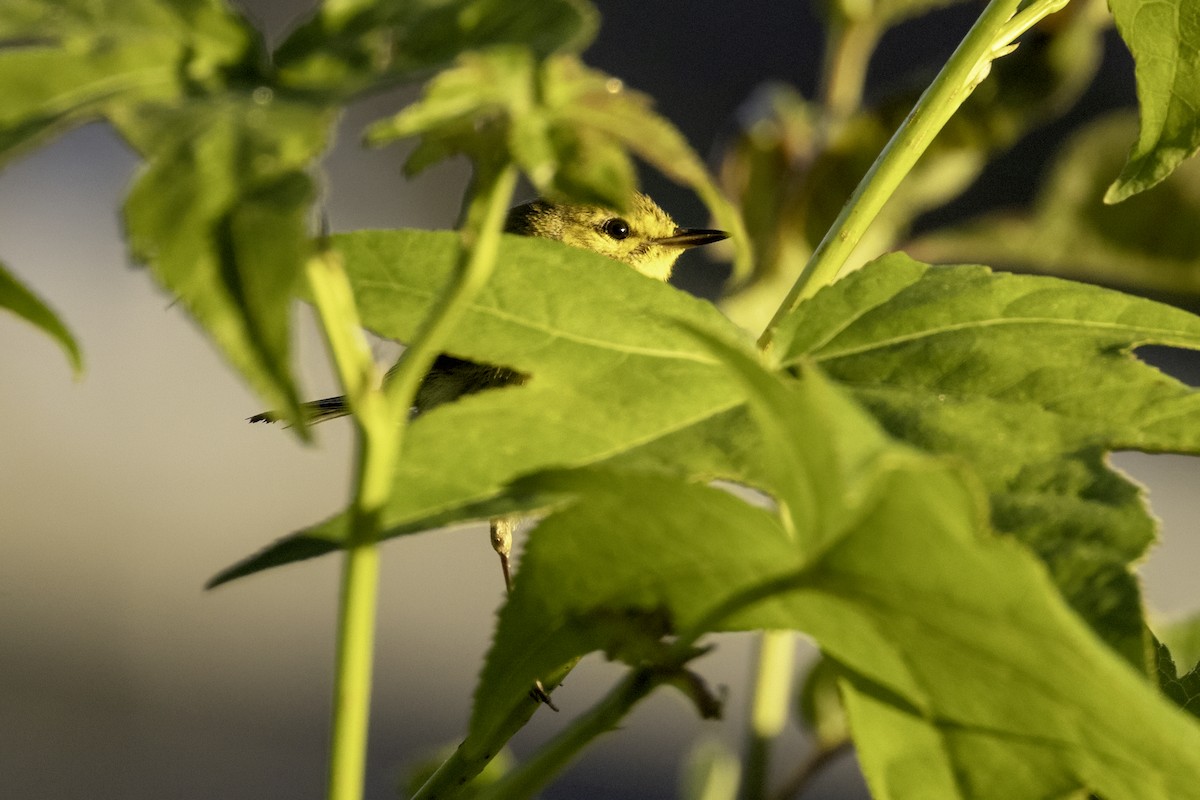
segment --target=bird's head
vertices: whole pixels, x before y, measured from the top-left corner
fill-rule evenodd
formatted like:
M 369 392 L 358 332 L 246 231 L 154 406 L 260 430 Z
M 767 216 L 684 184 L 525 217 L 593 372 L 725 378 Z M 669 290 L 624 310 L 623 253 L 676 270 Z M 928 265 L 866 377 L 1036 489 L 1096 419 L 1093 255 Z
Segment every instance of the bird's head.
M 552 239 L 604 255 L 627 264 L 643 274 L 659 280 L 668 280 L 675 262 L 685 249 L 726 239 L 729 234 L 718 230 L 680 228 L 656 203 L 643 193 L 637 191 L 628 210 L 622 214 L 600 206 L 557 203 L 539 200 L 516 207 L 509 212 L 506 227 L 508 232 Z

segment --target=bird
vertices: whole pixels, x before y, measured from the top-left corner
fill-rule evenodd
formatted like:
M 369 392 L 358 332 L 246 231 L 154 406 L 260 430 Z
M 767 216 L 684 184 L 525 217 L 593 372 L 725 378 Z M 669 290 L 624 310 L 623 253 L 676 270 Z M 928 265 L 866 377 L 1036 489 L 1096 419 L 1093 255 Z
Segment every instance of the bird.
M 504 229 L 506 233 L 550 239 L 612 258 L 649 277 L 666 282 L 679 256 L 688 249 L 725 240 L 729 234 L 722 230 L 679 227 L 657 203 L 643 192 L 635 192 L 626 211 L 620 212 L 600 205 L 558 202 L 542 198 L 514 207 L 507 213 Z M 478 363 L 441 353 L 421 381 L 410 412 L 413 418 L 443 404 L 483 390 L 523 382 L 521 374 L 505 367 Z M 512 592 L 510 561 L 512 537 L 520 518 L 512 515 L 491 519 L 490 540 L 500 559 L 506 590 Z M 309 425 L 344 416 L 350 411 L 343 395 L 304 403 L 301 408 Z M 252 423 L 278 421 L 278 414 L 264 411 L 249 418 Z M 395 370 L 393 366 L 384 380 Z

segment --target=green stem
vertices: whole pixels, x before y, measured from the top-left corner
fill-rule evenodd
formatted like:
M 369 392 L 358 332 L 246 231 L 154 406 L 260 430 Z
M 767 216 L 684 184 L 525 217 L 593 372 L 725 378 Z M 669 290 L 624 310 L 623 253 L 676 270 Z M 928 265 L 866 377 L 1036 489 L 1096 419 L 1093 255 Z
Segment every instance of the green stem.
M 359 800 L 363 794 L 370 698 L 376 601 L 379 568 L 378 547 L 373 542 L 350 546 L 344 556 L 341 590 L 334 695 L 334 708 L 328 791 L 329 800 Z
M 464 226 L 464 251 L 457 279 L 437 301 L 382 392 L 375 389 L 374 368 L 359 323 L 348 281 L 333 255 L 314 260 L 309 270 L 309 281 L 327 340 L 358 431 L 358 457 L 355 490 L 341 583 L 328 795 L 329 800 L 362 800 L 369 714 L 379 564 L 378 547 L 381 514 L 391 495 L 395 468 L 401 450 L 408 414 L 421 381 L 433 362 L 447 333 L 458 321 L 473 296 L 485 284 L 494 267 L 505 214 L 516 182 L 516 171 L 508 164 L 497 168 L 479 170 Z
M 880 154 L 816 249 L 760 339 L 760 346 L 769 346 L 775 326 L 803 300 L 834 280 L 863 236 L 867 228 L 937 134 L 982 78 L 1002 39 L 1006 27 L 1021 0 L 992 0 Z
M 492 733 L 486 741 L 465 740 L 447 760 L 441 764 L 410 800 L 442 800 L 453 796 L 465 785 L 482 771 L 508 741 L 523 727 L 543 703 L 528 695 Z M 579 660 L 573 660 L 542 680 L 543 686 L 548 690 L 556 688 Z
M 475 800 L 513 800 L 530 797 L 545 785 L 589 743 L 600 735 L 614 729 L 636 704 L 660 685 L 671 681 L 677 676 L 670 670 L 649 667 L 631 670 L 622 681 L 599 702 L 584 714 L 574 720 L 568 728 L 544 746 L 530 759 L 506 775 L 495 784 L 477 795 Z
M 771 743 L 785 727 L 790 706 L 795 647 L 795 633 L 790 630 L 763 631 L 760 638 L 758 659 L 743 769 L 743 778 L 740 796 L 743 800 L 762 800 L 767 797 Z
M 358 319 L 352 290 L 336 254 L 327 252 L 314 257 L 308 265 L 307 278 L 330 352 L 351 409 L 358 434 L 355 492 L 350 511 L 350 530 L 344 559 L 340 595 L 328 792 L 329 800 L 357 800 L 362 797 L 369 709 L 378 573 L 377 539 L 380 513 L 389 496 L 397 449 L 391 436 L 392 418 L 381 394 L 375 388 L 375 368 Z
M 467 206 L 462 234 L 464 248 L 455 282 L 439 299 L 412 343 L 407 347 L 385 385 L 385 391 L 393 406 L 410 409 L 420 383 L 436 358 L 446 334 L 456 325 L 471 300 L 488 281 L 496 261 L 505 219 L 517 181 L 518 172 L 509 162 L 499 166 L 477 165 L 471 198 Z

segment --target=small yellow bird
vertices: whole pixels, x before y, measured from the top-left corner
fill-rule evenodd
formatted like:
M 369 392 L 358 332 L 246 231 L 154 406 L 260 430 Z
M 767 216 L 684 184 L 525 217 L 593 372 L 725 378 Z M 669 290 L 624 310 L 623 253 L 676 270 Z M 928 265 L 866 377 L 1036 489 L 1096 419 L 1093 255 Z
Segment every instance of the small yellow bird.
M 718 230 L 681 228 L 647 195 L 637 191 L 627 213 L 623 214 L 596 205 L 568 204 L 538 200 L 515 207 L 507 215 L 505 232 L 556 240 L 621 261 L 644 275 L 664 281 L 669 278 L 675 262 L 685 249 L 728 239 L 728 233 Z M 442 353 L 424 377 L 414 400 L 413 416 L 423 413 L 439 405 L 486 389 L 519 382 L 520 376 L 507 368 L 480 364 Z M 501 517 L 491 521 L 491 542 L 500 557 L 506 588 L 511 589 L 509 555 L 517 517 Z M 306 403 L 303 407 L 309 424 L 339 417 L 349 413 L 344 397 L 338 396 Z M 278 417 L 272 411 L 250 417 L 249 422 L 274 422 Z

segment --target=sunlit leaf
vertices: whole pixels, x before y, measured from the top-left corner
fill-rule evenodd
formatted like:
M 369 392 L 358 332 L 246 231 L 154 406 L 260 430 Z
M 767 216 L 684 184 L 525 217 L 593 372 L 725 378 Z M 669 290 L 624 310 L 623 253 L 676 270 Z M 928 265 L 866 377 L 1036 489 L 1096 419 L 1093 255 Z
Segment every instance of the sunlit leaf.
M 332 118 L 326 109 L 274 99 L 272 93 L 259 91 L 246 96 L 228 95 L 174 109 L 150 106 L 116 118 L 120 131 L 148 161 L 125 203 L 125 223 L 131 251 L 207 330 L 218 346 L 271 407 L 287 419 L 299 419 L 299 401 L 290 366 L 290 301 L 296 294 L 311 244 L 308 237 L 308 209 L 315 190 L 307 169 L 324 148 Z
M 389 537 L 459 521 L 483 518 L 513 506 L 514 499 L 504 496 L 504 486 L 518 475 L 556 465 L 586 465 L 618 459 L 624 464 L 713 477 L 731 477 L 731 462 L 744 445 L 722 451 L 723 432 L 739 430 L 735 411 L 744 397 L 709 350 L 679 325 L 681 321 L 724 341 L 739 342 L 742 334 L 709 304 L 595 254 L 547 240 L 505 235 L 496 272 L 443 345 L 448 354 L 513 369 L 529 377 L 526 383 L 468 396 L 422 415 L 409 427 L 392 497 L 380 522 Z M 352 281 L 363 323 L 379 335 L 404 341 L 411 337 L 430 302 L 452 276 L 460 244 L 456 233 L 401 230 L 356 233 L 333 237 Z M 215 583 L 338 548 L 345 533 L 342 518 L 284 540 L 218 576 Z
M 1139 135 L 1125 166 L 1104 196 L 1107 203 L 1119 202 L 1160 182 L 1200 148 L 1200 6 L 1190 0 L 1109 0 L 1118 31 L 1134 57 L 1141 124 Z
M 961 471 L 898 445 L 884 445 L 862 463 L 860 441 L 882 438 L 869 421 L 838 391 L 810 370 L 799 383 L 765 376 L 751 382 L 777 381 L 778 390 L 755 400 L 756 406 L 794 415 L 843 420 L 844 426 L 815 447 L 836 456 L 806 460 L 815 442 L 788 440 L 797 481 L 812 482 L 805 469 L 835 470 L 821 478 L 833 492 L 814 498 L 824 518 L 843 520 L 816 549 L 790 535 L 773 515 L 720 490 L 656 475 L 589 471 L 548 473 L 525 480 L 530 489 L 575 496 L 532 531 L 510 601 L 501 612 L 495 639 L 480 680 L 466 749 L 482 747 L 537 676 L 584 652 L 611 648 L 613 636 L 677 637 L 686 643 L 706 631 L 793 628 L 809 633 L 851 681 L 848 708 L 865 774 L 879 797 L 1032 797 L 1089 787 L 1106 798 L 1172 798 L 1190 794 L 1200 762 L 1200 727 L 1185 718 L 1093 635 L 1064 603 L 1039 562 L 1017 542 L 988 534 L 978 491 Z M 559 704 L 570 702 L 569 688 L 554 695 Z
M 501 45 L 520 45 L 541 56 L 560 51 L 579 52 L 594 38 L 599 19 L 594 6 L 584 0 L 385 0 L 378 2 L 325 2 L 311 19 L 292 33 L 275 54 L 282 80 L 286 85 L 327 91 L 344 96 L 396 82 L 424 77 L 434 70 L 449 65 L 460 53 Z
M 7 0 L 0 4 L 0 82 L 5 100 L 0 106 L 0 158 L 79 123 L 102 115 L 110 109 L 135 102 L 170 100 L 187 91 L 189 87 L 218 85 L 226 76 L 254 69 L 258 43 L 248 27 L 219 0 L 182 0 L 170 4 L 156 0 L 64 0 L 52 3 L 35 0 Z
M 1107 452 L 1126 449 L 1150 452 L 1200 452 L 1200 395 L 1131 356 L 1130 349 L 1146 343 L 1200 349 L 1200 319 L 1174 308 L 1090 286 L 1046 278 L 997 274 L 983 267 L 930 267 L 895 253 L 835 284 L 801 307 L 781 329 L 777 344 L 783 364 L 813 359 L 868 407 L 892 435 L 932 452 L 952 454 L 972 464 L 990 492 L 994 527 L 1018 537 L 1043 558 L 1070 603 L 1129 661 L 1145 670 L 1149 657 L 1138 588 L 1128 570 L 1156 537 L 1139 488 L 1107 466 Z

